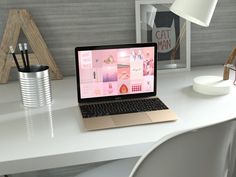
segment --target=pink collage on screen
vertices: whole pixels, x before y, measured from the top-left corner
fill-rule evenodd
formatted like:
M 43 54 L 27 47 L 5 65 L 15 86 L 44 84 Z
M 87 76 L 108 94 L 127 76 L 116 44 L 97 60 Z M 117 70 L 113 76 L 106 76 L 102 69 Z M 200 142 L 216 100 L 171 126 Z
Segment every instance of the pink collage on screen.
M 143 47 L 141 48 L 133 48 L 113 49 L 109 49 L 86 51 L 78 51 L 79 59 L 80 88 L 81 90 L 81 98 L 89 98 L 111 96 L 142 93 L 150 92 L 154 92 L 154 47 Z

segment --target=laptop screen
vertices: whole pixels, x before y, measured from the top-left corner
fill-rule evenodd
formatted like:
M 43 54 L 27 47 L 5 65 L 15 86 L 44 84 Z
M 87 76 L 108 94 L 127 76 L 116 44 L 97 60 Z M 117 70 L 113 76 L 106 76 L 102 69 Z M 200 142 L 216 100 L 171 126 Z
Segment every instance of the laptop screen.
M 121 45 L 103 46 L 81 47 L 77 47 L 75 50 L 76 59 L 77 81 L 79 101 L 86 100 L 96 99 L 101 98 L 107 99 L 112 98 L 120 98 L 138 96 L 155 95 L 156 91 L 156 44 L 152 43 L 146 43 L 144 44 L 129 44 Z

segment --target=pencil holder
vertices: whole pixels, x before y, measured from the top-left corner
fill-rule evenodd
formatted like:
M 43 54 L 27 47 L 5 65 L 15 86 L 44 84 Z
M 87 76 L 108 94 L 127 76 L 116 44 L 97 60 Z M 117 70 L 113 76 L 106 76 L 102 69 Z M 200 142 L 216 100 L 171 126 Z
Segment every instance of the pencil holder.
M 34 65 L 30 66 L 30 72 L 28 71 L 19 71 L 19 76 L 21 93 L 23 105 L 26 107 L 40 107 L 51 104 L 52 100 L 51 95 L 51 90 L 49 74 L 49 68 L 48 66 L 40 65 Z

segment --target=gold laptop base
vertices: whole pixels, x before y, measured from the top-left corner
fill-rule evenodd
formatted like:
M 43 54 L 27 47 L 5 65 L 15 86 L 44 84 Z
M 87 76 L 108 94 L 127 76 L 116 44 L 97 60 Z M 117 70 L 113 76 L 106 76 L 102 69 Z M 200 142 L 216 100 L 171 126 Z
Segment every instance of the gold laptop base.
M 137 125 L 149 124 L 163 122 L 176 121 L 177 117 L 175 113 L 168 109 L 166 110 L 162 110 L 146 112 L 131 113 L 108 116 L 97 117 L 91 118 L 83 118 L 84 125 L 87 130 L 95 130 L 113 128 L 130 126 Z

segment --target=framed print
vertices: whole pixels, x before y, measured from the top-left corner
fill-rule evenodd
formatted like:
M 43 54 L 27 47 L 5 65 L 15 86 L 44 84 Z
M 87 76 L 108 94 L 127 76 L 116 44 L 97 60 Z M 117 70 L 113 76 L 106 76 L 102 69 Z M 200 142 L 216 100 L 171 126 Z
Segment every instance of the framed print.
M 151 42 L 157 42 L 157 50 L 158 70 L 165 71 L 177 71 L 190 70 L 190 22 L 187 21 L 171 12 L 169 9 L 174 0 L 136 0 L 135 5 L 136 29 L 136 43 Z

